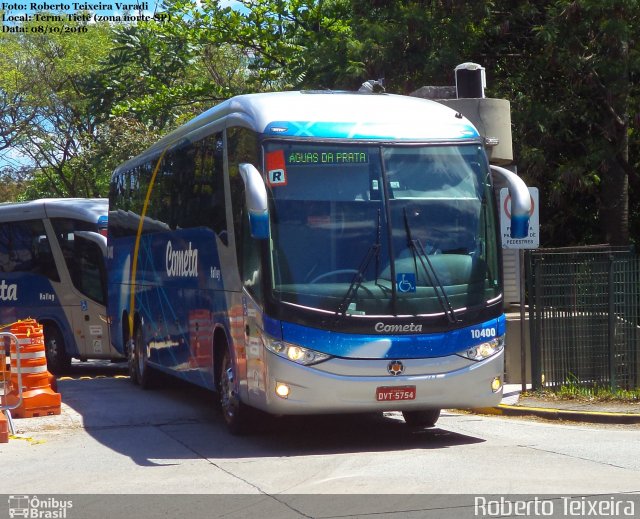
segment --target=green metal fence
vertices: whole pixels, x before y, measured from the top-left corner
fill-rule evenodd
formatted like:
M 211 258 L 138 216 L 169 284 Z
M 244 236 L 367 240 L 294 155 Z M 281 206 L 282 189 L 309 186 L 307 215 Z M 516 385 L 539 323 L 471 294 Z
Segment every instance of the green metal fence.
M 527 252 L 527 285 L 530 317 L 532 382 L 535 390 L 541 387 L 557 387 L 568 384 L 592 387 L 608 387 L 612 389 L 632 389 L 640 387 L 640 257 L 628 251 L 603 247 L 590 247 L 581 249 L 543 249 Z

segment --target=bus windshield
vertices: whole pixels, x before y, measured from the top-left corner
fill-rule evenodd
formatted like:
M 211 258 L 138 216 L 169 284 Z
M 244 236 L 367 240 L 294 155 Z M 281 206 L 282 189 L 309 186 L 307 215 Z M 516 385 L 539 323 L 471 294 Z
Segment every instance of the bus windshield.
M 501 295 L 494 206 L 486 158 L 479 144 L 451 145 L 430 145 L 312 144 L 268 141 L 265 145 L 265 161 L 270 209 L 270 278 L 273 297 L 282 303 L 346 316 L 431 315 L 445 316 L 451 320 L 464 309 L 483 305 Z

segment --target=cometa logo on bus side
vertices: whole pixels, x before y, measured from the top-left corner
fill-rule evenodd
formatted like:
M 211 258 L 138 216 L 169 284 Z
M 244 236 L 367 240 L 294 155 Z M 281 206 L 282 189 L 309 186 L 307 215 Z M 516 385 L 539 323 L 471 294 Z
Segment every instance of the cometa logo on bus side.
M 17 284 L 7 284 L 3 278 L 0 283 L 0 300 L 5 301 L 17 301 Z
M 198 249 L 192 249 L 192 245 L 190 241 L 187 250 L 174 250 L 171 241 L 168 241 L 166 249 L 166 271 L 168 276 L 173 277 L 197 277 L 198 269 Z

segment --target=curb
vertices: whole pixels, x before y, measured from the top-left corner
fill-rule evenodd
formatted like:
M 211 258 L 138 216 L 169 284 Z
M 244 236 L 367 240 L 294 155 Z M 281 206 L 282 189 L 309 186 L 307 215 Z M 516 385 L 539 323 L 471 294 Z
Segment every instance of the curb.
M 500 404 L 496 407 L 482 408 L 475 408 L 470 411 L 481 414 L 508 416 L 533 416 L 553 420 L 561 420 L 581 422 L 612 424 L 640 424 L 640 414 L 636 414 L 605 412 L 596 412 L 565 410 L 550 408 L 529 407 Z

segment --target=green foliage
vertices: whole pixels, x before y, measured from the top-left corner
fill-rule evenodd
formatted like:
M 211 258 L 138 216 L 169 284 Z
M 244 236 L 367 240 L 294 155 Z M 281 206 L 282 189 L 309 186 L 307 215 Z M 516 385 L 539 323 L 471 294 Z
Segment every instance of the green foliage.
M 30 171 L 19 168 L 15 170 L 11 168 L 3 168 L 0 172 L 0 202 L 8 202 L 17 200 L 28 186 L 28 180 L 30 177 Z
M 357 89 L 364 80 L 384 78 L 388 92 L 408 94 L 424 85 L 452 85 L 454 65 L 470 60 L 483 64 L 488 72 L 488 96 L 510 99 L 512 106 L 513 138 L 518 171 L 530 184 L 541 188 L 543 246 L 606 242 L 621 244 L 640 238 L 640 178 L 638 173 L 640 150 L 640 50 L 640 0 L 602 2 L 595 0 L 484 0 L 477 2 L 445 0 L 241 0 L 234 9 L 218 0 L 164 0 L 171 22 L 146 22 L 135 25 L 88 25 L 86 34 L 0 34 L 0 149 L 15 149 L 32 158 L 37 178 L 25 196 L 105 195 L 110 171 L 120 162 L 143 150 L 152 140 L 222 100 L 243 93 L 289 89 Z
M 0 91 L 8 109 L 1 115 L 3 126 L 8 129 L 0 133 L 0 149 L 9 147 L 29 158 L 37 173 L 28 196 L 92 196 L 99 190 L 84 170 L 74 167 L 75 158 L 82 152 L 81 143 L 95 133 L 96 116 L 90 109 L 90 98 L 86 95 L 85 80 L 93 65 L 109 48 L 109 31 L 105 26 L 86 26 L 87 31 L 70 34 L 33 32 L 3 34 L 0 45 Z M 36 22 L 25 22 L 25 28 L 37 27 Z M 64 22 L 51 22 L 50 27 L 62 26 Z
M 615 388 L 589 383 L 582 382 L 573 374 L 569 374 L 563 384 L 555 388 L 546 388 L 524 394 L 523 396 L 531 396 L 541 398 L 547 400 L 571 400 L 595 402 L 618 402 L 633 403 L 640 402 L 640 388 Z
M 195 61 L 196 49 L 187 42 L 167 36 L 159 31 L 155 21 L 134 26 L 119 26 L 114 28 L 111 35 L 113 47 L 108 56 L 101 60 L 100 65 L 91 76 L 89 86 L 94 98 L 93 111 L 106 115 L 134 117 L 155 128 L 164 128 L 176 118 L 176 110 L 182 105 L 186 105 L 198 87 L 190 81 L 195 77 L 192 66 Z
M 333 80 L 335 76 L 361 65 L 350 61 L 348 49 L 351 36 L 349 21 L 348 3 L 343 0 L 318 1 L 314 0 L 245 0 L 240 2 L 242 9 L 221 6 L 217 0 L 204 0 L 200 5 L 193 2 L 172 2 L 167 8 L 183 36 L 201 46 L 212 48 L 230 48 L 244 57 L 245 85 L 255 91 L 290 89 L 308 85 L 310 76 L 319 79 L 324 75 Z
M 505 18 L 487 41 L 488 52 L 494 53 L 489 67 L 495 69 L 497 95 L 511 99 L 518 167 L 532 185 L 538 185 L 542 191 L 542 234 L 545 245 L 559 245 L 606 242 L 621 245 L 629 243 L 628 220 L 628 178 L 636 176 L 637 160 L 629 159 L 630 115 L 638 102 L 637 76 L 640 71 L 635 43 L 640 35 L 639 5 L 637 0 L 613 2 L 555 0 L 542 2 L 496 2 L 496 8 Z
M 365 1 L 359 0 L 242 0 L 243 9 L 223 8 L 217 0 L 204 0 L 200 5 L 193 2 L 172 2 L 166 9 L 182 28 L 181 34 L 198 45 L 229 45 L 245 53 L 254 88 L 261 90 L 310 88 L 355 89 L 368 79 L 386 78 L 390 89 L 397 92 L 409 93 L 435 77 L 450 84 L 454 65 L 471 57 L 479 57 L 478 52 L 488 18 L 488 4 L 484 2 L 426 2 L 422 0 Z
M 467 61 L 481 61 L 480 51 L 483 38 L 489 22 L 489 2 L 429 2 L 418 0 L 404 1 L 400 0 L 371 2 L 360 0 L 351 0 L 355 41 L 359 43 L 357 60 L 365 64 L 363 68 L 364 76 L 360 76 L 360 81 L 372 78 L 385 77 L 389 89 L 394 92 L 408 94 L 426 84 L 452 85 L 454 81 L 453 70 L 457 64 Z

